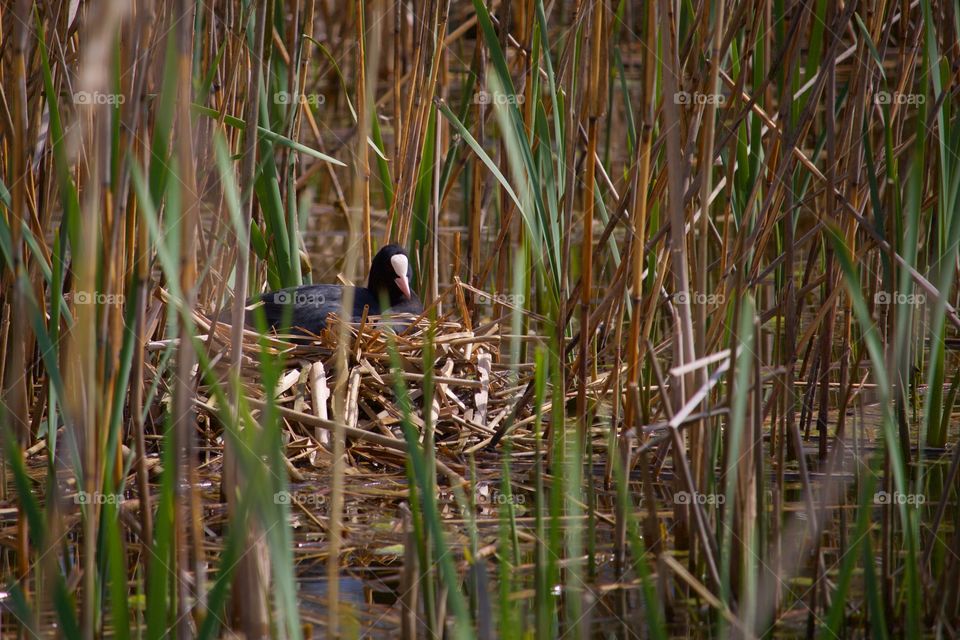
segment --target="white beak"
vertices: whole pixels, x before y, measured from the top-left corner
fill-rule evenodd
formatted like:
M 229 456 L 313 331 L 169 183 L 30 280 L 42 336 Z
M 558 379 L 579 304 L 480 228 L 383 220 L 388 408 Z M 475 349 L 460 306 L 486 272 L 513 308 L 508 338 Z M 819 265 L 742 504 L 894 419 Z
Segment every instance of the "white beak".
M 399 254 L 390 257 L 391 264 L 397 276 L 395 281 L 406 298 L 411 298 L 411 292 L 409 282 L 407 276 L 409 266 L 408 259 L 405 255 Z
M 411 293 L 408 281 L 406 277 L 399 277 L 395 279 L 398 286 L 407 299 L 411 298 Z

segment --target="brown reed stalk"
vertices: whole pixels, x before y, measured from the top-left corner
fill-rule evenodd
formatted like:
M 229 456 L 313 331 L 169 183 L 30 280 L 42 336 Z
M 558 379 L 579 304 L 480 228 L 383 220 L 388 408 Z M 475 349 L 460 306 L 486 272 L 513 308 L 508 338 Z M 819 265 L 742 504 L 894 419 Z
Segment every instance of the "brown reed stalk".
M 593 290 L 593 233 L 597 158 L 596 154 L 599 120 L 604 116 L 606 91 L 605 82 L 606 76 L 601 65 L 605 30 L 604 3 L 595 3 L 590 22 L 590 53 L 585 102 L 587 113 L 587 148 L 583 196 L 583 236 L 581 244 L 581 275 L 579 380 L 577 404 L 581 440 L 585 435 L 589 420 L 586 396 L 586 387 L 589 380 L 588 365 L 593 338 L 589 321 Z
M 244 99 L 246 128 L 239 182 L 243 189 L 242 220 L 236 255 L 234 296 L 231 321 L 231 357 L 230 380 L 232 386 L 231 401 L 234 407 L 239 407 L 241 392 L 240 375 L 244 346 L 243 335 L 245 304 L 251 267 L 249 230 L 253 219 L 254 203 L 253 185 L 257 158 L 258 137 L 256 131 L 260 106 L 260 89 L 264 75 L 263 61 L 267 20 L 267 3 L 261 3 L 254 13 L 248 14 L 254 21 L 254 49 L 249 52 L 246 65 L 246 75 L 250 92 Z M 268 590 L 263 588 L 269 579 L 269 560 L 261 524 L 252 521 L 246 533 L 245 548 L 249 549 L 238 561 L 233 581 L 232 616 L 238 627 L 249 636 L 257 636 L 269 627 L 269 604 L 266 597 Z M 220 492 L 225 495 L 231 515 L 238 513 L 239 491 L 251 491 L 244 472 L 239 463 L 239 454 L 232 450 L 233 445 L 228 437 L 224 446 L 224 485 Z M 237 428 L 244 427 L 238 419 Z M 256 428 L 253 424 L 245 427 Z
M 13 180 L 10 186 L 11 207 L 9 216 L 12 269 L 6 281 L 7 288 L 5 292 L 11 311 L 5 333 L 3 370 L 2 417 L 5 429 L 12 427 L 9 437 L 23 447 L 29 446 L 30 440 L 27 391 L 26 358 L 29 336 L 25 314 L 14 311 L 25 307 L 25 293 L 22 281 L 27 272 L 27 258 L 24 253 L 21 225 L 25 216 L 28 183 L 27 176 L 28 166 L 26 160 L 29 143 L 27 80 L 27 51 L 30 19 L 30 3 L 22 0 L 11 11 L 17 25 L 13 38 L 12 71 L 8 80 L 13 86 L 12 105 L 7 129 L 13 143 L 6 145 L 10 153 Z M 28 581 L 30 570 L 29 534 L 22 508 L 18 518 L 16 547 L 18 552 L 17 577 Z

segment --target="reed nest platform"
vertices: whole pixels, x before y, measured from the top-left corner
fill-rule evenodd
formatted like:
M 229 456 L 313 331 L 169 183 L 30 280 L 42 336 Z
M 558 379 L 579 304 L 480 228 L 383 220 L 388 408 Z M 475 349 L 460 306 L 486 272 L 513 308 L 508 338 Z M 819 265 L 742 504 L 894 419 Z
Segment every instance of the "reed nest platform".
M 490 322 L 474 327 L 461 319 L 457 306 L 437 320 L 410 315 L 372 316 L 350 323 L 330 314 L 326 328 L 318 335 L 262 334 L 245 327 L 241 377 L 242 393 L 255 411 L 265 408 L 268 394 L 262 383 L 261 357 L 267 352 L 282 368 L 273 395 L 288 438 L 288 457 L 292 467 L 309 462 L 321 466 L 329 457 L 331 434 L 340 425 L 347 437 L 347 456 L 351 465 L 362 465 L 365 461 L 379 465 L 402 466 L 407 445 L 401 425 L 405 415 L 397 384 L 409 402 L 408 418 L 422 440 L 428 423 L 432 431 L 441 472 L 464 469 L 466 456 L 494 449 L 507 438 L 516 451 L 532 450 L 537 418 L 533 409 L 533 364 L 511 365 L 500 361 L 503 345 L 510 339 L 500 322 Z M 208 332 L 210 349 L 222 389 L 227 389 L 231 327 L 195 313 L 197 325 Z M 344 403 L 341 423 L 336 421 L 338 345 L 345 341 L 347 366 L 340 393 Z M 217 404 L 209 382 L 199 385 L 197 405 L 203 413 L 212 414 Z M 432 353 L 433 373 L 425 369 L 425 357 Z M 445 297 L 454 298 L 463 291 L 455 286 Z M 547 402 L 540 414 L 545 420 L 550 414 Z

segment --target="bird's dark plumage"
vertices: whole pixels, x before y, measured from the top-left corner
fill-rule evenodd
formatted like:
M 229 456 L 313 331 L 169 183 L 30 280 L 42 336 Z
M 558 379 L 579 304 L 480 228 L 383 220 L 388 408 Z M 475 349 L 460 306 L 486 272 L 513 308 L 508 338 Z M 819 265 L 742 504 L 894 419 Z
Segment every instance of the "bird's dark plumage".
M 246 315 L 246 324 L 256 326 L 256 314 L 263 313 L 268 327 L 300 334 L 317 334 L 325 327 L 328 314 L 341 312 L 345 293 L 347 289 L 353 289 L 352 321 L 357 322 L 362 318 L 364 307 L 369 307 L 368 315 L 379 315 L 388 310 L 395 313 L 421 313 L 423 308 L 419 299 L 410 287 L 412 272 L 408 257 L 402 248 L 394 244 L 389 244 L 380 249 L 373 259 L 366 287 L 348 287 L 326 284 L 308 285 L 266 293 L 248 302 L 249 309 Z

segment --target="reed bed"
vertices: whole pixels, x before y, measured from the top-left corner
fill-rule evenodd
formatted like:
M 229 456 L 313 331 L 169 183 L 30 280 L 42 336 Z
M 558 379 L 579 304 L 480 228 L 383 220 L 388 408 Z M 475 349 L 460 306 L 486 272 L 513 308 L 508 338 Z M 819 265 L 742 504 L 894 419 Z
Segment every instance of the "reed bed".
M 0 574 L 0 635 L 14 637 L 776 638 L 955 637 L 960 631 L 960 311 L 960 124 L 957 111 L 960 14 L 950 2 L 475 0 L 137 0 L 110 2 L 12 0 L 0 5 Z M 319 336 L 286 335 L 243 324 L 246 301 L 260 292 L 311 283 L 361 283 L 375 251 L 389 241 L 408 247 L 424 312 L 420 317 L 332 317 Z

